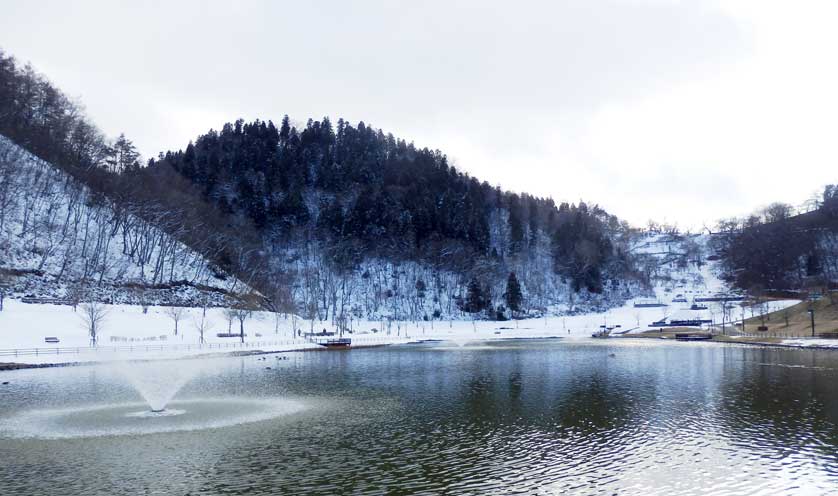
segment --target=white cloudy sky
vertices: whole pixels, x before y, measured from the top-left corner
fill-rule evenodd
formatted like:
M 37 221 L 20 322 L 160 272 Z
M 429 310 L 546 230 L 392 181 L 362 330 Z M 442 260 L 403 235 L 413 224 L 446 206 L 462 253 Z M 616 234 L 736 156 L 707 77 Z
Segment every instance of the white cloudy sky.
M 461 169 L 506 188 L 561 200 L 594 202 L 638 225 L 651 218 L 696 227 L 724 216 L 741 215 L 775 200 L 799 204 L 826 183 L 837 181 L 838 148 L 834 137 L 838 115 L 838 29 L 838 1 L 711 0 L 392 1 L 189 1 L 169 2 L 0 0 L 0 47 L 37 67 L 68 93 L 81 99 L 100 128 L 112 136 L 124 131 L 148 158 L 161 150 L 181 148 L 194 136 L 239 117 L 280 120 L 285 112 L 298 121 L 325 116 L 369 123 L 421 145 L 443 150 Z

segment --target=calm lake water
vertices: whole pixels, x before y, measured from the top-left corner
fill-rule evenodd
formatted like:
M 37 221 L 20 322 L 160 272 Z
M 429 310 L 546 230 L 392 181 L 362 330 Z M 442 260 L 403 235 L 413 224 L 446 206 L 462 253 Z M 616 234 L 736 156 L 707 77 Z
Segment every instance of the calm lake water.
M 170 407 L 185 410 L 173 432 L 90 436 L 121 429 L 101 412 L 140 400 L 135 391 L 108 367 L 85 366 L 0 373 L 0 412 L 0 494 L 565 494 L 838 494 L 838 352 L 758 348 L 730 345 L 614 339 L 515 341 L 459 348 L 430 344 L 348 351 L 288 354 L 289 359 L 243 357 L 208 360 L 203 372 L 180 392 Z M 272 408 L 271 404 L 303 406 L 267 420 L 249 414 Z M 199 428 L 206 418 L 217 428 Z M 133 418 L 124 423 L 161 420 Z

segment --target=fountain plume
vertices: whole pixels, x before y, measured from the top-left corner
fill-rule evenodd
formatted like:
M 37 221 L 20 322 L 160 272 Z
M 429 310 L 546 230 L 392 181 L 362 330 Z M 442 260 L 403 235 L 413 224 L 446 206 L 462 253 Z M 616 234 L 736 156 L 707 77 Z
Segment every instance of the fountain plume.
M 181 359 L 149 362 L 119 362 L 113 365 L 117 372 L 125 378 L 140 395 L 148 405 L 151 412 L 159 413 L 165 411 L 167 405 L 183 387 L 200 373 L 204 365 L 200 360 Z

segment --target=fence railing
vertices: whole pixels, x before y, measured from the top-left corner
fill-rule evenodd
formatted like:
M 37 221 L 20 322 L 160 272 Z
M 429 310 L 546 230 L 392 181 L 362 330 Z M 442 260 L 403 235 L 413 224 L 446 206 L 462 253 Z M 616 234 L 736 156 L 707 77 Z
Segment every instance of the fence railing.
M 728 335 L 745 337 L 793 339 L 810 339 L 814 338 L 823 339 L 835 339 L 838 344 L 838 334 L 831 332 L 816 332 L 815 336 L 812 336 L 810 332 L 803 331 L 793 332 L 792 331 L 784 332 L 780 330 L 768 331 L 746 332 L 744 333 L 740 331 L 734 334 L 728 333 Z
M 140 344 L 115 346 L 45 347 L 10 349 L 0 349 L 0 356 L 26 356 L 59 355 L 93 353 L 126 353 L 163 351 L 168 352 L 228 350 L 258 350 L 263 348 L 290 347 L 299 346 L 300 351 L 306 349 L 306 345 L 316 344 L 321 345 L 331 338 L 313 338 L 307 339 L 270 341 L 223 343 L 185 344 Z M 352 337 L 352 345 L 359 346 L 369 346 L 390 344 L 408 341 L 404 338 L 358 338 Z

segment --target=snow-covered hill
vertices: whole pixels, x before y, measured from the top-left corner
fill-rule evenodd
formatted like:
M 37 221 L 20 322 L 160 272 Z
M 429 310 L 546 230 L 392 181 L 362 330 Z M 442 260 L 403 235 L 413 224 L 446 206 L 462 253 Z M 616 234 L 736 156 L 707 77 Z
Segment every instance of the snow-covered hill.
M 661 299 L 671 298 L 680 293 L 689 299 L 730 291 L 728 287 L 721 279 L 721 269 L 709 247 L 709 236 L 705 234 L 673 234 L 645 233 L 637 237 L 632 244 L 632 252 L 638 257 L 640 265 L 654 287 L 655 297 Z
M 466 321 L 452 313 L 450 321 L 444 317 L 424 320 L 421 313 L 438 308 L 455 295 L 436 295 L 437 288 L 455 288 L 458 282 L 455 275 L 414 264 L 372 263 L 362 266 L 359 273 L 338 282 L 317 282 L 315 272 L 310 284 L 324 284 L 338 292 L 319 294 L 321 298 L 337 298 L 337 304 L 355 305 L 372 316 L 337 324 L 332 314 L 305 319 L 283 313 L 253 312 L 243 325 L 245 329 L 244 343 L 229 331 L 237 332 L 239 323 L 224 309 L 189 308 L 181 315 L 178 335 L 173 333 L 173 318 L 166 308 L 152 308 L 147 311 L 136 305 L 110 305 L 99 332 L 99 351 L 88 348 L 89 338 L 83 314 L 63 305 L 26 304 L 13 300 L 0 315 L 0 355 L 0 362 L 52 363 L 98 361 L 131 358 L 168 358 L 193 354 L 254 350 L 273 351 L 315 348 L 300 333 L 346 330 L 356 345 L 398 343 L 420 339 L 450 340 L 484 349 L 492 339 L 556 336 L 585 339 L 605 325 L 616 333 L 645 331 L 662 327 L 651 323 L 658 321 L 701 319 L 714 321 L 718 331 L 722 316 L 719 302 L 697 302 L 707 309 L 691 310 L 697 298 L 706 298 L 730 291 L 719 277 L 719 268 L 708 248 L 709 236 L 650 234 L 636 234 L 631 243 L 632 254 L 642 263 L 651 286 L 627 299 L 615 293 L 600 296 L 603 305 L 594 309 L 591 299 L 571 312 L 565 299 L 551 305 L 548 315 L 511 322 Z M 767 302 L 765 311 L 777 310 L 796 302 L 792 301 Z M 736 305 L 730 313 L 728 322 L 740 319 L 743 307 Z M 421 299 L 417 293 L 416 280 L 429 280 Z M 18 357 L 9 349 L 39 348 L 37 355 L 31 350 Z M 567 297 L 556 278 L 555 295 Z M 45 336 L 57 338 L 59 343 L 45 344 Z M 135 264 L 124 271 L 136 274 L 139 268 Z M 634 306 L 645 302 L 663 306 Z M 113 285 L 117 280 L 105 277 Z
M 8 295 L 42 298 L 65 298 L 83 293 L 101 300 L 115 302 L 187 304 L 199 293 L 208 294 L 217 304 L 223 301 L 223 293 L 234 288 L 236 281 L 219 273 L 203 257 L 143 218 L 131 206 L 119 205 L 91 191 L 66 173 L 34 156 L 4 137 L 0 136 L 0 267 L 3 291 Z
M 494 319 L 495 314 L 489 311 L 474 314 L 463 311 L 462 304 L 468 298 L 469 272 L 455 272 L 424 262 L 368 258 L 349 271 L 334 271 L 319 253 L 298 249 L 281 252 L 287 261 L 285 267 L 292 275 L 293 286 L 291 291 L 298 310 L 304 317 L 335 322 L 337 316 L 344 315 L 349 319 L 412 321 Z M 509 271 L 518 274 L 523 294 L 522 308 L 517 316 L 539 318 L 545 315 L 580 314 L 601 311 L 622 305 L 625 301 L 646 291 L 639 280 L 616 281 L 605 286 L 602 293 L 573 292 L 569 283 L 553 271 L 548 240 L 543 240 L 545 247 L 535 256 L 508 260 L 503 268 L 486 268 L 480 280 L 495 282 L 482 287 L 490 309 L 501 309 L 505 304 L 503 290 Z M 503 313 L 509 319 L 510 312 L 506 309 Z
M 5 293 L 21 297 L 64 298 L 82 291 L 106 302 L 140 304 L 192 304 L 200 286 L 221 290 L 205 292 L 222 305 L 221 293 L 246 289 L 235 278 L 221 274 L 205 258 L 159 228 L 160 215 L 153 216 L 154 222 L 141 212 L 150 207 L 119 204 L 93 192 L 52 164 L 44 162 L 0 135 L 0 271 L 6 286 Z M 470 320 L 492 314 L 474 315 L 461 310 L 469 280 L 475 272 L 454 272 L 429 263 L 368 258 L 349 271 L 336 271 L 315 246 L 298 247 L 275 244 L 265 247 L 289 277 L 288 294 L 299 314 L 335 324 L 342 315 L 344 320 Z M 538 246 L 529 255 L 510 258 L 502 265 L 477 270 L 485 284 L 485 296 L 491 309 L 502 309 L 504 283 L 509 272 L 518 273 L 524 297 L 522 316 L 578 314 L 610 309 L 645 291 L 640 281 L 611 279 L 601 293 L 573 292 L 568 281 L 554 273 L 550 237 L 541 234 L 533 242 Z M 504 219 L 496 219 L 490 227 L 493 234 L 507 227 Z M 167 216 L 167 233 L 177 229 L 177 220 Z
M 635 312 L 645 318 L 637 322 L 642 328 L 655 327 L 650 325 L 652 321 L 681 321 L 700 320 L 721 323 L 723 316 L 726 321 L 739 320 L 746 313 L 751 316 L 758 311 L 768 312 L 781 309 L 797 301 L 764 301 L 762 307 L 750 305 L 744 306 L 730 304 L 724 309 L 719 301 L 707 301 L 722 296 L 733 298 L 741 296 L 721 278 L 723 271 L 721 265 L 710 246 L 711 234 L 675 234 L 647 233 L 639 236 L 633 242 L 632 250 L 650 283 L 651 291 L 649 296 L 631 301 L 638 304 L 661 304 L 659 307 L 639 307 Z
M 5 280 L 5 293 L 39 298 L 65 298 L 83 291 L 107 302 L 140 304 L 193 304 L 198 293 L 211 294 L 215 304 L 223 304 L 223 292 L 245 289 L 235 278 L 221 274 L 200 255 L 141 216 L 137 207 L 118 205 L 90 190 L 51 164 L 43 162 L 0 135 L 0 274 Z M 519 273 L 524 299 L 522 316 L 573 315 L 593 313 L 645 301 L 667 303 L 655 310 L 659 315 L 654 320 L 714 319 L 715 308 L 691 310 L 694 299 L 729 291 L 720 277 L 717 262 L 711 261 L 708 235 L 635 234 L 627 246 L 648 284 L 635 280 L 610 281 L 601 294 L 574 293 L 567 282 L 553 272 L 549 238 L 538 241 L 540 248 L 530 256 L 507 260 L 505 270 Z M 463 311 L 460 304 L 466 296 L 467 276 L 419 262 L 368 259 L 348 272 L 331 271 L 320 253 L 286 248 L 274 255 L 282 260 L 286 271 L 293 275 L 289 293 L 299 314 L 336 325 L 339 315 L 346 320 L 395 321 L 471 320 L 474 316 Z M 503 305 L 503 293 L 495 285 L 486 296 L 494 309 Z M 507 272 L 486 275 L 486 278 L 505 279 Z

